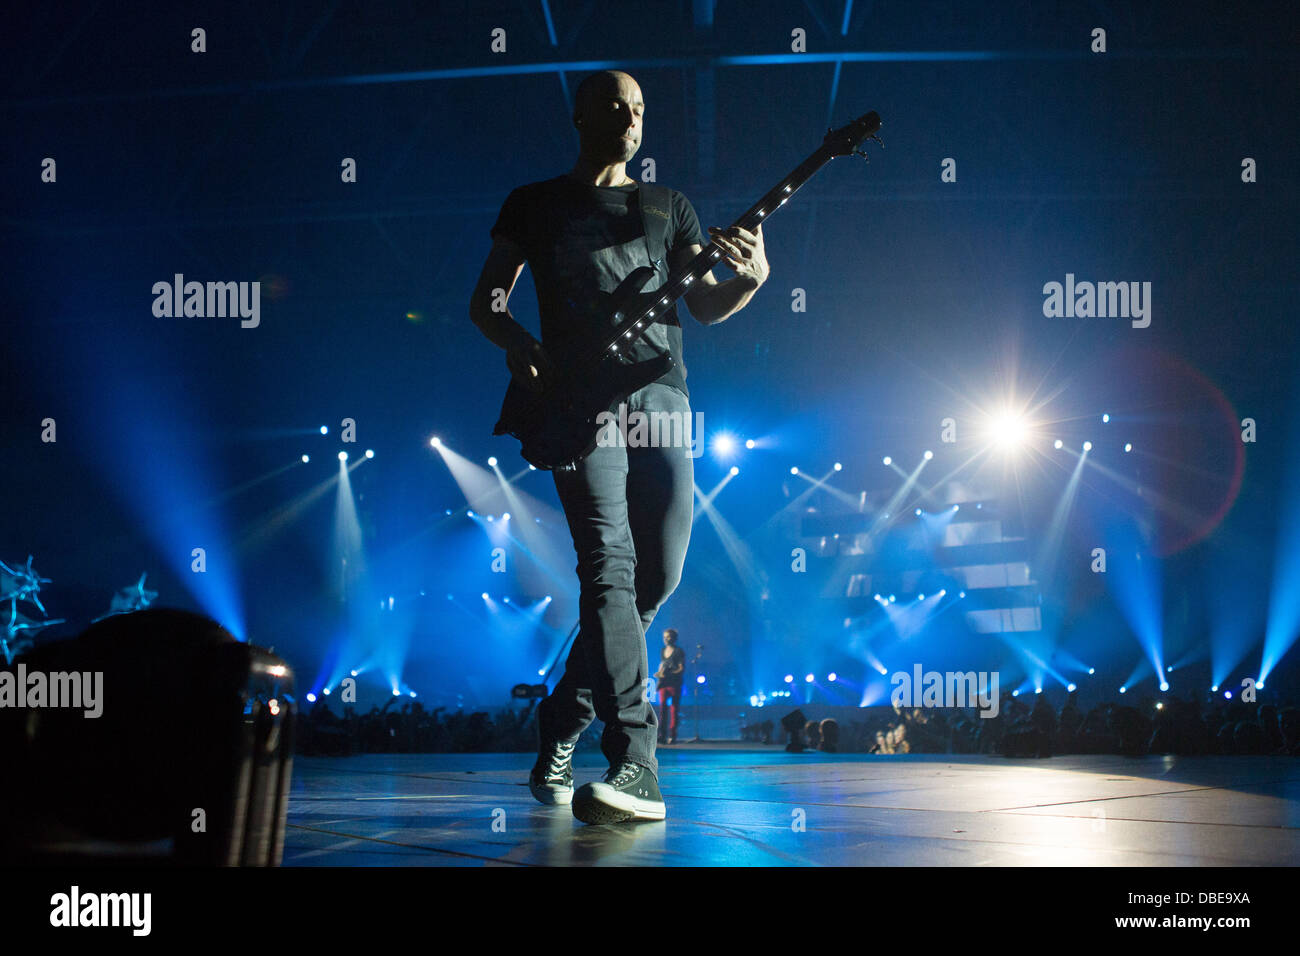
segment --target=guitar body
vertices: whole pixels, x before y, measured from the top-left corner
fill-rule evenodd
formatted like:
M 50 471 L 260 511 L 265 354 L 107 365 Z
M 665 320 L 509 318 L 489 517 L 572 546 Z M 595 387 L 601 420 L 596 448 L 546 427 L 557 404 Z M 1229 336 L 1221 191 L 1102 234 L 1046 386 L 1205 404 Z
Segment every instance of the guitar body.
M 666 373 L 675 364 L 670 354 L 632 364 L 603 356 L 594 362 L 560 352 L 550 356 L 560 378 L 539 394 L 511 379 L 493 435 L 510 434 L 521 440 L 521 457 L 539 469 L 549 470 L 579 461 L 595 449 L 602 425 L 596 420 L 603 411 L 614 411 L 618 403 Z M 654 274 L 652 267 L 640 267 L 627 276 L 613 294 L 616 309 L 614 321 L 633 308 L 640 290 Z

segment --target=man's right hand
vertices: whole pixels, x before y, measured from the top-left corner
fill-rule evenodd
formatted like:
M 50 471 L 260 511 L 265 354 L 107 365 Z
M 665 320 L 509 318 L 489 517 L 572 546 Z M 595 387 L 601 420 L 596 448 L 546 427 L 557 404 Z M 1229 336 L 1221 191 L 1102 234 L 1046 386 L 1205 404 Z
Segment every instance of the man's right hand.
M 541 392 L 553 380 L 554 368 L 542 345 L 530 336 L 527 340 L 521 341 L 507 351 L 507 363 L 514 380 L 534 392 Z

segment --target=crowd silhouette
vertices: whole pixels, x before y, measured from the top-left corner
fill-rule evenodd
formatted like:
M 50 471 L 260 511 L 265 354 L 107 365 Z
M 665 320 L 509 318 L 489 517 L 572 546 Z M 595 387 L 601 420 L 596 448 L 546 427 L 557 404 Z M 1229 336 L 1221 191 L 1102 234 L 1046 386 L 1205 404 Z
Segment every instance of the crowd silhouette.
M 997 716 L 984 718 L 976 708 L 877 708 L 863 711 L 863 720 L 799 719 L 796 735 L 772 720 L 744 724 L 741 739 L 776 745 L 798 744 L 787 749 L 886 754 L 993 754 L 1014 757 L 1044 757 L 1067 754 L 1300 755 L 1300 708 L 1222 699 L 1199 701 L 1171 696 L 1102 702 L 1083 712 L 1073 691 L 1058 712 L 1043 694 L 1028 698 L 1003 694 Z M 397 698 L 363 712 L 347 705 L 340 716 L 322 699 L 298 713 L 297 750 L 304 755 L 344 756 L 367 753 L 528 752 L 536 749 L 535 713 L 532 706 L 507 707 L 494 712 L 425 707 L 409 700 L 394 708 Z M 593 724 L 578 742 L 579 749 L 598 749 L 600 728 Z

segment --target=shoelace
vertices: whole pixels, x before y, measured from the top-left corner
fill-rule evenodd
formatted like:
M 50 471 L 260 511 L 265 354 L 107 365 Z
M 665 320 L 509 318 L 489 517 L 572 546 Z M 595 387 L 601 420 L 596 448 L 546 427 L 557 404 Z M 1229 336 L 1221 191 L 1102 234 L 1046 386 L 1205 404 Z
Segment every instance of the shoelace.
M 560 743 L 555 746 L 555 750 L 548 763 L 546 779 L 557 779 L 562 781 L 575 749 L 576 745 Z
M 616 788 L 636 777 L 641 768 L 636 764 L 626 763 L 621 766 L 616 774 L 608 781 L 610 785 Z

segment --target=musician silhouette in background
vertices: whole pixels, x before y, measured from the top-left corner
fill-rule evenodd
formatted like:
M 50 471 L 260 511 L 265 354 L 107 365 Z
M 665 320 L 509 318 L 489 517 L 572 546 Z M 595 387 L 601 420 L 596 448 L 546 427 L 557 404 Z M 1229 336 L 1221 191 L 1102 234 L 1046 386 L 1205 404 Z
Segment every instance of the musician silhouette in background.
M 655 675 L 658 682 L 659 711 L 668 713 L 667 744 L 677 743 L 677 736 L 683 678 L 685 670 L 685 653 L 678 645 L 678 632 L 672 628 L 664 629 L 662 636 L 664 645 L 661 655 L 661 661 Z M 659 742 L 664 743 L 663 733 L 661 729 Z

